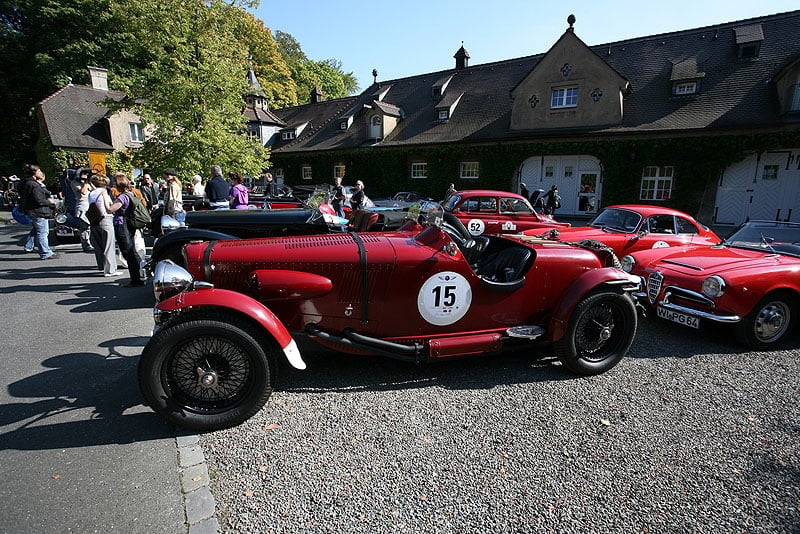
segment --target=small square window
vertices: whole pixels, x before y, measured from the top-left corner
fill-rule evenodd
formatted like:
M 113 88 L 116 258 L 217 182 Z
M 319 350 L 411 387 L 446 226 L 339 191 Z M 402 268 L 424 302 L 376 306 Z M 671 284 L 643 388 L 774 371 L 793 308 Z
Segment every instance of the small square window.
M 131 142 L 141 143 L 144 142 L 144 133 L 143 128 L 141 123 L 129 123 L 130 135 Z
M 648 166 L 643 169 L 640 193 L 640 200 L 669 200 L 671 197 L 671 191 L 673 183 L 673 178 L 674 167 L 670 166 L 661 167 L 653 166 Z
M 570 87 L 566 88 L 554 89 L 551 96 L 551 108 L 554 109 L 577 107 L 579 91 L 578 87 Z
M 294 139 L 295 135 L 294 131 L 287 131 L 282 133 L 282 140 L 290 140 Z
M 347 122 L 348 121 L 341 121 L 339 125 L 339 129 L 342 130 L 347 130 L 348 125 Z
M 694 94 L 698 92 L 698 85 L 697 81 L 691 81 L 689 82 L 682 82 L 674 84 L 674 94 L 677 96 Z
M 427 179 L 427 163 L 423 162 L 417 162 L 411 164 L 411 179 Z
M 340 178 L 344 179 L 346 170 L 345 165 L 335 165 L 334 168 L 334 178 Z
M 762 180 L 778 180 L 779 165 L 765 165 L 763 169 Z
M 479 162 L 462 162 L 460 168 L 460 179 L 479 179 Z
M 438 110 L 438 120 L 448 120 L 449 118 L 449 110 Z
M 573 176 L 574 172 L 574 167 L 572 166 L 565 166 L 564 169 L 564 177 L 566 178 L 570 178 Z
M 739 59 L 752 59 L 758 57 L 760 52 L 760 42 L 754 42 L 752 43 L 747 43 L 739 45 L 738 55 Z
M 545 169 L 545 177 L 547 177 L 549 178 L 554 176 L 554 167 L 552 166 L 546 166 Z
M 302 179 L 305 180 L 311 180 L 313 179 L 312 168 L 313 167 L 307 166 L 303 166 L 302 169 Z

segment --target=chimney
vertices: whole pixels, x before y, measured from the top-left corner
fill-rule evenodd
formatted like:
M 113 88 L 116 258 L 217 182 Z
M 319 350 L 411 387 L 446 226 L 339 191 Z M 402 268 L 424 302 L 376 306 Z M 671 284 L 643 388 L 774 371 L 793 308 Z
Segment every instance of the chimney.
M 319 86 L 315 86 L 310 95 L 310 103 L 314 104 L 322 102 L 322 99 L 323 95 L 321 90 Z
M 463 40 L 462 45 L 453 57 L 456 59 L 456 69 L 463 69 L 468 67 L 468 63 L 470 56 L 466 49 L 465 49 L 463 45 Z
M 88 66 L 91 82 L 92 87 L 99 90 L 108 91 L 107 74 L 108 73 L 107 69 L 100 68 L 96 67 Z

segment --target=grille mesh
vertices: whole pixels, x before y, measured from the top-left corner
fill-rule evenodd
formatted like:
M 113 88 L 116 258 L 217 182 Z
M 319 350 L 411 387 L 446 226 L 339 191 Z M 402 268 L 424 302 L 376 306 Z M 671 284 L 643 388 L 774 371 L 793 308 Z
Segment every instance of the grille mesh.
M 660 272 L 656 271 L 651 274 L 648 278 L 647 288 L 648 298 L 652 305 L 654 304 L 660 292 L 663 281 L 663 276 Z

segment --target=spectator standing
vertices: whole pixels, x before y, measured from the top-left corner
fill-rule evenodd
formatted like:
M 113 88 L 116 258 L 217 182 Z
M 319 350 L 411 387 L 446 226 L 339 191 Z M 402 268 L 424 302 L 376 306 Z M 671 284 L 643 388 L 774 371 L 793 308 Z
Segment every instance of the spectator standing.
M 201 197 L 205 195 L 205 187 L 202 183 L 202 179 L 200 175 L 195 175 L 193 178 L 192 194 L 195 196 L 199 196 Z
M 128 226 L 128 216 L 131 209 L 131 199 L 134 195 L 131 185 L 124 173 L 116 173 L 115 178 L 116 187 L 119 194 L 116 200 L 109 206 L 108 211 L 113 213 L 113 226 L 116 243 L 127 263 L 131 281 L 123 287 L 132 287 L 145 285 L 140 273 L 141 259 L 135 249 L 135 245 Z
M 278 196 L 278 184 L 274 182 L 272 174 L 268 172 L 264 174 L 265 186 L 265 196 L 268 198 L 273 198 Z
M 366 197 L 364 189 L 364 184 L 362 180 L 357 180 L 355 184 L 355 191 L 350 199 L 352 211 L 363 209 Z
M 148 173 L 144 173 L 143 178 L 143 183 L 141 187 L 141 191 L 148 209 L 152 212 L 158 207 L 159 193 L 159 189 L 153 182 L 151 175 Z
M 90 182 L 91 172 L 89 168 L 79 168 L 75 177 L 70 184 L 76 200 L 75 216 L 81 221 L 80 233 L 79 235 L 82 248 L 84 252 L 93 252 L 94 250 L 90 241 L 90 226 L 89 221 L 86 215 L 89 205 L 88 195 L 94 188 Z
M 345 218 L 343 206 L 346 199 L 345 189 L 342 185 L 342 178 L 338 176 L 334 178 L 334 188 L 332 193 L 333 197 L 332 202 L 332 206 L 335 212 L 338 217 Z
M 547 214 L 553 216 L 557 208 L 560 208 L 560 201 L 561 197 L 559 196 L 557 187 L 554 183 L 548 192 L 545 196 L 545 207 Z
M 90 226 L 90 241 L 94 250 L 97 267 L 108 277 L 121 275 L 117 268 L 113 223 L 112 216 L 108 209 L 112 202 L 107 187 L 110 182 L 109 178 L 102 174 L 95 174 L 90 178 L 94 189 L 88 193 L 88 204 L 96 204 L 101 217 L 99 222 Z
M 205 189 L 206 196 L 209 200 L 210 205 L 212 209 L 228 208 L 230 206 L 229 199 L 230 188 L 226 181 L 223 179 L 221 167 L 217 165 L 211 165 L 211 178 L 207 183 Z
M 521 183 L 520 186 L 520 195 L 524 196 L 526 199 L 530 200 L 530 194 L 531 194 L 527 187 L 525 183 Z
M 164 214 L 174 218 L 178 218 L 178 216 L 183 214 L 182 188 L 175 169 L 167 169 L 164 173 L 164 178 L 168 184 L 164 196 Z
M 22 209 L 32 222 L 32 228 L 25 244 L 25 250 L 31 252 L 35 245 L 39 250 L 40 259 L 48 259 L 59 257 L 49 246 L 48 236 L 50 230 L 48 221 L 53 218 L 53 205 L 55 204 L 44 184 L 45 175 L 38 165 L 26 164 L 26 178 L 20 186 L 20 199 Z
M 230 196 L 230 207 L 234 209 L 248 209 L 249 199 L 249 195 L 246 187 L 243 183 L 243 176 L 239 173 L 230 173 L 232 185 Z
M 444 199 L 446 202 L 449 198 L 449 197 L 456 193 L 457 191 L 455 188 L 453 183 L 450 183 L 448 188 L 445 193 Z

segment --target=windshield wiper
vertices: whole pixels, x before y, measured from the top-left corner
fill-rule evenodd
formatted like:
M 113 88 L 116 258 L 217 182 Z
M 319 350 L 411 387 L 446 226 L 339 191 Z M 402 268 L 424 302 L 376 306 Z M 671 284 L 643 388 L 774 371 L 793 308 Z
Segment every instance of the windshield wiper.
M 768 239 L 764 236 L 763 232 L 760 232 L 760 237 L 762 244 L 772 252 L 774 253 L 775 251 Z

